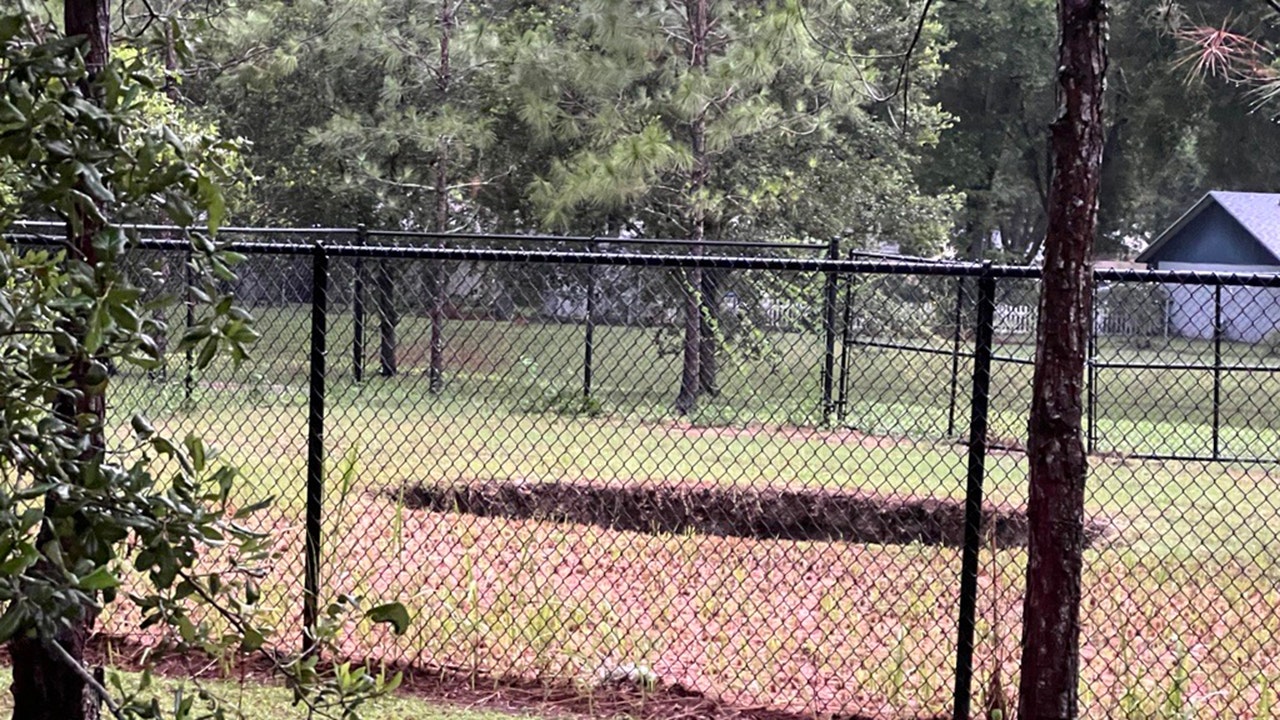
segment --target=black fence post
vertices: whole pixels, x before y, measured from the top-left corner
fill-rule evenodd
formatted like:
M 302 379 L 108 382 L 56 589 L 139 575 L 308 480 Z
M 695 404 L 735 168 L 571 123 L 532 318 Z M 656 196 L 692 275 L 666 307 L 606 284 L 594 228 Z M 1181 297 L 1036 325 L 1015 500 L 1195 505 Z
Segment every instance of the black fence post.
M 358 256 L 354 259 L 353 268 L 354 272 L 352 305 L 353 327 L 352 359 L 353 363 L 353 378 L 355 382 L 362 382 L 364 378 L 365 354 L 365 322 L 363 257 Z M 365 247 L 367 239 L 367 228 L 363 223 L 356 226 L 356 244 L 360 247 Z
M 1096 411 L 1096 397 L 1097 369 L 1096 365 L 1098 312 L 1097 307 L 1097 284 L 1096 277 L 1091 276 L 1091 289 L 1092 297 L 1086 363 L 1086 394 L 1085 415 L 1086 431 L 1085 435 L 1086 443 L 1086 453 L 1091 454 L 1095 452 L 1096 446 L 1096 428 L 1097 424 Z
M 836 333 L 838 294 L 838 275 L 834 270 L 826 273 L 826 281 L 824 291 L 824 329 L 825 333 L 824 362 L 822 374 L 822 423 L 824 427 L 830 425 L 833 408 Z M 834 237 L 829 240 L 828 259 L 834 261 L 839 259 L 839 237 Z
M 439 395 L 444 389 L 444 333 L 449 277 L 443 258 L 431 262 L 428 270 L 431 297 L 429 306 L 430 328 L 429 333 L 428 392 L 433 395 Z M 442 240 L 438 240 L 436 247 L 443 248 L 447 244 Z M 394 352 L 390 361 L 395 363 Z
M 193 264 L 195 259 L 192 251 L 189 246 L 186 252 L 186 259 L 184 271 L 185 287 L 184 300 L 186 329 L 190 329 L 195 323 L 195 305 L 192 287 L 195 281 Z M 184 387 L 184 405 L 189 406 L 192 400 L 195 383 L 194 350 L 191 346 L 185 350 Z
M 953 341 L 947 433 L 948 438 L 956 433 L 955 423 L 958 395 L 958 381 L 961 339 L 962 335 L 961 328 L 963 308 L 964 282 L 964 277 L 956 277 L 956 297 L 953 321 Z
M 837 390 L 838 396 L 835 403 L 837 411 L 837 423 L 843 425 L 847 414 L 848 392 L 848 356 L 851 343 L 852 311 L 854 296 L 852 275 L 845 275 L 845 294 L 841 332 L 841 348 L 839 366 L 839 373 L 840 377 Z M 849 250 L 849 260 L 853 258 L 853 251 Z
M 316 650 L 315 630 L 317 626 L 320 589 L 320 568 L 324 466 L 325 394 L 328 284 L 329 274 L 327 253 L 322 243 L 316 242 L 313 259 L 310 353 L 309 405 L 305 531 L 304 548 L 305 556 L 303 610 L 303 652 L 308 655 Z
M 985 263 L 978 284 L 978 298 L 966 490 L 964 544 L 962 558 L 953 720 L 969 720 L 972 688 L 974 644 L 982 515 L 983 491 L 991 372 L 996 281 L 989 263 Z
M 583 399 L 589 399 L 592 393 L 593 377 L 594 345 L 594 335 L 595 327 L 594 322 L 596 295 L 596 273 L 594 265 L 587 264 L 587 276 L 583 374 Z M 594 239 L 587 247 L 588 252 L 595 252 L 597 248 Z
M 1222 355 L 1222 286 L 1219 281 L 1214 287 L 1214 324 L 1213 328 L 1214 354 L 1213 377 L 1212 422 L 1212 459 L 1216 461 L 1220 458 L 1221 379 L 1223 370 Z
M 384 377 L 394 377 L 397 373 L 396 342 L 396 329 L 397 321 L 395 305 L 395 286 L 391 261 L 384 259 L 378 262 L 377 293 L 376 291 L 379 319 L 379 344 L 380 374 Z

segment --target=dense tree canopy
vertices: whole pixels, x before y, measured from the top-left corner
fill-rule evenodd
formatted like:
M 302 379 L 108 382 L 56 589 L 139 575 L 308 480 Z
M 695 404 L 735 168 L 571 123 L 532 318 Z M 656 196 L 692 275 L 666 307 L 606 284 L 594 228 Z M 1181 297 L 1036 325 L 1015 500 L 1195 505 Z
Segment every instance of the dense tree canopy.
M 1240 90 L 1189 71 L 1186 32 L 1200 24 L 1219 26 L 1227 19 L 1243 28 L 1263 28 L 1267 5 L 1201 0 L 1181 3 L 1117 0 L 1110 4 L 1111 72 L 1097 254 L 1122 257 L 1131 245 L 1148 241 L 1208 189 L 1275 190 L 1280 183 L 1280 144 L 1273 118 L 1255 108 Z M 927 191 L 954 188 L 965 192 L 965 206 L 958 221 L 958 249 L 963 255 L 981 247 L 1015 261 L 1034 260 L 1044 238 L 1048 181 L 1047 128 L 1055 111 L 1052 86 L 1053 58 L 1044 49 L 1053 46 L 1056 30 L 1053 2 L 1046 0 L 978 0 L 944 4 L 940 13 L 950 41 L 937 94 L 944 110 L 955 116 L 955 123 L 921 167 L 922 184 Z
M 403 3 L 395 0 L 267 1 L 206 15 L 179 45 L 193 56 L 180 89 L 190 110 L 253 142 L 248 161 L 260 180 L 250 202 L 238 204 L 239 219 L 273 223 L 394 225 L 478 230 L 599 232 L 628 225 L 652 235 L 695 235 L 689 211 L 697 210 L 711 236 L 846 237 L 851 244 L 899 243 L 907 252 L 989 256 L 1032 262 L 1042 249 L 1048 181 L 1047 130 L 1055 109 L 1052 91 L 1054 12 L 1049 0 L 970 0 L 937 4 L 922 18 L 922 4 L 883 0 L 855 3 L 707 2 L 706 69 L 691 65 L 688 10 L 699 3 L 608 0 Z M 1212 0 L 1156 3 L 1116 0 L 1110 18 L 1114 44 L 1098 252 L 1111 257 L 1133 252 L 1208 188 L 1273 189 L 1280 180 L 1280 145 L 1271 116 L 1255 109 L 1257 97 L 1198 73 L 1186 63 L 1193 28 L 1228 23 L 1268 46 L 1268 6 Z M 704 157 L 694 161 L 693 128 L 705 129 Z M 688 187 L 694 166 L 707 170 L 696 193 Z M 440 224 L 438 187 L 447 198 L 448 222 Z M 1242 137 L 1255 150 L 1238 153 Z
M 936 252 L 944 244 L 952 194 L 919 192 L 913 174 L 921 151 L 937 140 L 946 122 L 928 92 L 937 73 L 937 24 L 930 23 L 906 68 L 913 79 L 905 101 L 893 95 L 915 17 L 897 2 L 841 3 L 708 3 L 712 18 L 705 72 L 689 65 L 689 38 L 673 33 L 688 4 L 585 1 L 570 4 L 518 2 L 414 4 L 361 0 L 264 4 L 213 25 L 222 33 L 199 47 L 210 55 L 184 88 L 192 101 L 221 116 L 225 130 L 252 140 L 253 166 L 263 180 L 247 216 L 271 222 L 377 222 L 432 228 L 436 162 L 446 151 L 452 223 L 474 229 L 599 232 L 608 218 L 642 227 L 650 234 L 692 235 L 687 209 L 702 207 L 715 234 L 894 236 L 923 251 Z M 704 191 L 684 193 L 692 156 L 690 130 L 705 124 L 709 170 Z M 446 68 L 440 46 L 447 16 L 450 41 Z

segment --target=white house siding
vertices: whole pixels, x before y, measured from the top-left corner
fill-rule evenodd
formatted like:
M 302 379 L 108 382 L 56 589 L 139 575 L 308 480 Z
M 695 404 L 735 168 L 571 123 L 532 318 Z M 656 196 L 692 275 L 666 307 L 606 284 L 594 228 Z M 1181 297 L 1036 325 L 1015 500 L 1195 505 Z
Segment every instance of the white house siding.
M 1244 342 L 1258 342 L 1280 329 L 1280 288 L 1224 286 L 1221 292 L 1223 332 L 1225 339 Z M 1175 334 L 1188 338 L 1212 339 L 1214 331 L 1214 290 L 1213 286 L 1167 284 L 1170 297 L 1169 319 L 1171 328 Z M 1280 267 L 1161 262 L 1158 269 L 1169 270 L 1233 273 L 1256 273 L 1275 274 L 1280 271 Z

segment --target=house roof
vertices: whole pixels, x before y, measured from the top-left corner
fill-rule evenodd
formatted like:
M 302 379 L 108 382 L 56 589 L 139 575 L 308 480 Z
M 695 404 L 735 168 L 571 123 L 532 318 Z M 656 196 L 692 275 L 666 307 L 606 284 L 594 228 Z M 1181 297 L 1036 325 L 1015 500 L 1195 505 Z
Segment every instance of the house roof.
M 1207 208 L 1215 204 L 1222 208 L 1251 235 L 1280 263 L 1280 193 L 1268 193 L 1213 191 L 1206 194 L 1201 200 L 1164 232 L 1145 250 L 1138 256 L 1137 261 L 1147 263 L 1152 261 L 1161 248 Z

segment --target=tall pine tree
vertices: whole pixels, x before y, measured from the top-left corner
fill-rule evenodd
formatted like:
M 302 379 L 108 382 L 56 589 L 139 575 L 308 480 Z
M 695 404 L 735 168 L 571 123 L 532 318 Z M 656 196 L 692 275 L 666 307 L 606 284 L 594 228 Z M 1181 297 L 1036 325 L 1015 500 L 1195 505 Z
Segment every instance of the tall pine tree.
M 906 104 L 919 111 L 919 129 L 906 130 L 883 101 L 895 95 L 893 80 L 881 58 L 858 47 L 879 30 L 849 31 L 849 9 L 839 2 L 684 0 L 579 0 L 571 27 L 548 23 L 525 34 L 514 61 L 512 94 L 520 117 L 551 158 L 532 185 L 532 197 L 547 224 L 566 228 L 585 223 L 600 228 L 605 216 L 618 217 L 646 232 L 689 238 L 693 255 L 701 252 L 706 239 L 771 225 L 768 212 L 784 213 L 761 196 L 807 183 L 803 176 L 828 163 L 841 170 L 881 172 L 909 154 L 909 146 L 936 133 L 939 116 L 909 93 Z M 680 415 L 694 411 L 701 395 L 716 391 L 718 276 L 693 270 L 683 274 L 683 364 L 675 408 Z M 854 218 L 848 196 L 826 208 L 833 218 Z M 905 196 L 915 194 L 909 171 L 891 186 Z M 873 227 L 851 227 L 854 222 L 836 224 L 839 232 L 875 233 Z M 882 157 L 859 149 L 878 142 L 888 151 Z
M 495 142 L 485 103 L 495 84 L 483 75 L 491 70 L 492 43 L 486 15 L 495 9 L 491 4 L 446 0 L 425 4 L 391 0 L 372 2 L 350 0 L 329 7 L 331 22 L 324 59 L 331 73 L 327 87 L 335 112 L 311 131 L 310 144 L 324 153 L 330 165 L 341 168 L 341 191 L 366 198 L 361 205 L 370 209 L 366 222 L 444 233 L 474 224 L 477 210 L 470 196 L 482 174 L 483 151 Z M 447 279 L 438 262 L 427 269 L 425 279 L 430 327 L 429 390 L 437 394 L 443 387 L 444 319 Z M 385 323 L 394 326 L 395 311 L 387 309 Z M 381 285 L 393 293 L 396 280 L 385 280 Z

